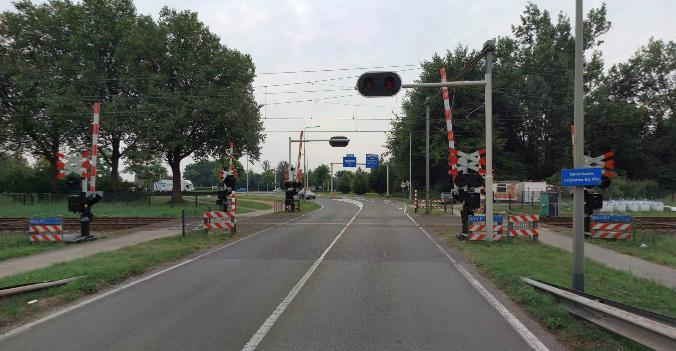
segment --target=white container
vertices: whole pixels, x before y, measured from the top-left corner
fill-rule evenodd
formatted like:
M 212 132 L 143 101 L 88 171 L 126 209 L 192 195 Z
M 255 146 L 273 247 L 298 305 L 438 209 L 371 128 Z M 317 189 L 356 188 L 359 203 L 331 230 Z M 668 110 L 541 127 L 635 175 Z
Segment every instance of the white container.
M 618 200 L 620 201 L 614 201 L 614 211 L 621 212 L 626 212 L 627 210 L 627 205 L 626 201 L 622 200 Z
M 600 211 L 603 212 L 613 212 L 615 208 L 615 206 L 614 201 L 610 200 L 608 201 L 604 201 L 602 207 Z
M 640 208 L 639 205 L 638 201 L 628 201 L 627 204 L 627 211 L 632 212 L 638 212 Z
M 651 206 L 649 201 L 638 201 L 639 209 L 639 211 L 649 211 L 651 210 Z
M 651 210 L 653 211 L 657 211 L 661 212 L 664 211 L 664 203 L 661 201 L 652 201 L 650 205 Z

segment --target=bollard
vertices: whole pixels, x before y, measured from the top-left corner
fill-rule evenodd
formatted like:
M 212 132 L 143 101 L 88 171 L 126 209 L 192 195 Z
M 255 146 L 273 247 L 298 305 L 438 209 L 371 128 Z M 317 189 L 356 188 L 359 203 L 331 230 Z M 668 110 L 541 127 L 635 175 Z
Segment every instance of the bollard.
M 185 211 L 183 208 L 181 212 L 182 222 L 182 236 L 185 237 Z
M 195 207 L 198 207 L 198 197 L 196 193 L 195 198 Z

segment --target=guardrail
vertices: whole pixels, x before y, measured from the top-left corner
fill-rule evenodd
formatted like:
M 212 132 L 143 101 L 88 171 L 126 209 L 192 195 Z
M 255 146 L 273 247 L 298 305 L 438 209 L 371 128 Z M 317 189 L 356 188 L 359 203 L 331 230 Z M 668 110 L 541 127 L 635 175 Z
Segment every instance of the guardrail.
M 648 347 L 658 350 L 676 350 L 676 320 L 670 317 L 609 300 L 589 294 L 565 288 L 525 277 L 521 277 L 522 281 L 541 290 L 551 293 L 559 299 L 561 306 L 571 313 Z

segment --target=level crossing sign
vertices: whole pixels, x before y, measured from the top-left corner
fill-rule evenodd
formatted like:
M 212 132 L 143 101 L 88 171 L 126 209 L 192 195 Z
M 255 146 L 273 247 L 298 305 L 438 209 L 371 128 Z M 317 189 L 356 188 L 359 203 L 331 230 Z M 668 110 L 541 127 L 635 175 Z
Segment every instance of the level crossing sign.
M 379 166 L 379 155 L 375 154 L 366 154 L 366 158 L 365 165 L 366 168 L 377 169 Z
M 602 170 L 601 168 L 580 168 L 576 169 L 563 169 L 561 172 L 561 186 L 567 187 L 582 186 L 596 186 L 601 184 Z
M 343 167 L 347 168 L 351 168 L 356 167 L 356 163 L 357 163 L 355 155 L 349 154 L 343 157 Z

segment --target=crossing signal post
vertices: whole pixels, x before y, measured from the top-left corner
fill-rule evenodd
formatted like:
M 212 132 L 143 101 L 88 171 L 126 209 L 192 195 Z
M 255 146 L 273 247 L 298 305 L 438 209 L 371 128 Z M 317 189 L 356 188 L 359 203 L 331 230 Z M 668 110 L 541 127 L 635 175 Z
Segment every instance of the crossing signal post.
M 65 179 L 69 194 L 68 199 L 68 210 L 71 212 L 80 213 L 80 234 L 69 242 L 75 242 L 97 240 L 90 232 L 90 224 L 94 217 L 91 208 L 103 198 L 102 192 L 96 190 L 95 184 L 99 126 L 99 120 L 100 104 L 96 102 L 93 106 L 92 141 L 91 150 L 86 150 L 81 153 L 79 159 L 76 157 L 71 157 L 67 158 L 63 153 L 57 153 L 56 167 L 57 171 L 56 175 L 57 179 Z
M 595 211 L 601 209 L 603 206 L 603 194 L 594 189 L 598 188 L 603 190 L 608 188 L 612 182 L 611 178 L 617 175 L 613 172 L 614 166 L 614 153 L 610 151 L 596 157 L 585 156 L 585 167 L 592 168 L 601 168 L 601 180 L 599 186 L 587 186 L 584 190 L 584 235 L 587 237 L 591 235 L 591 217 Z

